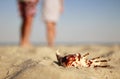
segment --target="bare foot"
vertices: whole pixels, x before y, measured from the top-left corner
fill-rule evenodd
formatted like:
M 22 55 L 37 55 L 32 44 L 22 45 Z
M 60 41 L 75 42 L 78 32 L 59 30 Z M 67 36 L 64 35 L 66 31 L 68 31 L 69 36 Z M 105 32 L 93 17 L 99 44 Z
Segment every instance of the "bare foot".
M 32 48 L 33 46 L 29 43 L 20 43 L 20 46 L 23 48 Z
M 48 44 L 49 47 L 54 47 L 54 44 Z

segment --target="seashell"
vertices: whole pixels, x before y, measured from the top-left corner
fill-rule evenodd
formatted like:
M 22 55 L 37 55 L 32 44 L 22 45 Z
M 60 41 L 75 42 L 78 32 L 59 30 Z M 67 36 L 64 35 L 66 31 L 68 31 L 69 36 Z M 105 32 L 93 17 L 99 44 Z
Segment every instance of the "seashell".
M 79 53 L 75 54 L 70 54 L 65 56 L 61 56 L 58 50 L 56 52 L 56 56 L 59 63 L 61 65 L 65 67 L 70 67 L 75 65 L 76 67 L 75 63 L 76 61 L 80 61 L 80 59 L 81 55 Z
M 82 57 L 80 53 L 72 54 L 70 54 L 63 56 L 60 55 L 59 50 L 56 51 L 56 56 L 58 61 L 61 66 L 68 67 L 107 67 L 108 66 L 107 62 L 109 62 L 107 60 L 103 60 L 99 59 L 102 57 L 96 57 L 91 59 L 87 59 L 87 55 L 88 57 L 89 53 L 87 53 L 84 55 Z

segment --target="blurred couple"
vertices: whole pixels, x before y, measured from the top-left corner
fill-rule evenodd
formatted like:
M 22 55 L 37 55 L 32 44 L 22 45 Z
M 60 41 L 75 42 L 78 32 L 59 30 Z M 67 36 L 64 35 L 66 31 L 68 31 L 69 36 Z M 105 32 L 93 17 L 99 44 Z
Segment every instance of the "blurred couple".
M 55 37 L 56 33 L 56 27 L 57 21 L 58 21 L 60 16 L 63 11 L 63 0 L 43 0 L 42 11 L 42 17 L 45 24 L 46 25 L 47 37 L 46 36 L 47 40 L 48 46 L 54 46 Z M 29 47 L 31 46 L 30 39 L 31 28 L 32 26 L 33 20 L 37 11 L 36 10 L 37 5 L 39 1 L 40 0 L 16 0 L 18 1 L 18 5 L 20 13 L 21 18 L 22 20 L 21 29 L 20 44 L 23 47 Z

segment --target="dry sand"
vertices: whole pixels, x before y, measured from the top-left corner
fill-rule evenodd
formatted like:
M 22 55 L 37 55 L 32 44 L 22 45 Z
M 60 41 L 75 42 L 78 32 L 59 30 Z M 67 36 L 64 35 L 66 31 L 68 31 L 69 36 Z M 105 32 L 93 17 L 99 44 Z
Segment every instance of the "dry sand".
M 40 46 L 30 49 L 25 49 L 15 46 L 0 46 L 0 79 L 120 79 L 120 58 L 120 46 L 118 45 L 105 46 L 101 45 L 86 45 L 84 46 L 57 46 L 53 48 L 51 48 L 44 46 Z M 88 52 L 90 53 L 90 58 L 98 56 L 103 56 L 104 58 L 111 59 L 111 61 L 109 61 L 109 63 L 111 67 L 105 68 L 83 68 L 83 67 L 79 69 L 75 68 L 65 68 L 61 66 L 58 65 L 57 62 L 55 54 L 57 49 L 60 49 L 61 54 L 76 53 L 81 52 L 79 53 L 84 54 Z

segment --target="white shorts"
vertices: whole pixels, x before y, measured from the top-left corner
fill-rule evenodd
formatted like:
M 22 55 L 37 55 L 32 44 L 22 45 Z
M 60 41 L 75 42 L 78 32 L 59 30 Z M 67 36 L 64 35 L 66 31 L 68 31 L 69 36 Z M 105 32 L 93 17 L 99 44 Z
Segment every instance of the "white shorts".
M 42 13 L 42 17 L 44 21 L 53 22 L 57 22 L 61 13 L 60 14 L 60 9 L 61 5 L 60 0 L 43 0 Z

